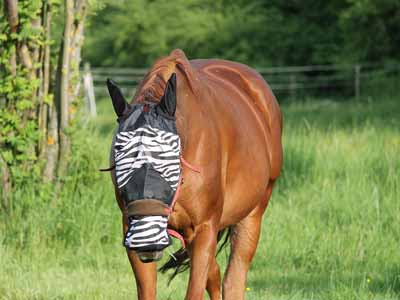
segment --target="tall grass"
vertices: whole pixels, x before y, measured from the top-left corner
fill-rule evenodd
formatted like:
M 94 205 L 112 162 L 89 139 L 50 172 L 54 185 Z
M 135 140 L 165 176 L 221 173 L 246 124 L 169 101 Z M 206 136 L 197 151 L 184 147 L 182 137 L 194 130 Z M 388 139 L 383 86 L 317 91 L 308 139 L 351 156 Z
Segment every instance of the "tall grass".
M 257 294 L 270 298 L 365 299 L 394 299 L 400 297 L 400 231 L 398 226 L 400 219 L 399 191 L 400 151 L 400 108 L 398 100 L 392 101 L 338 104 L 328 101 L 294 104 L 284 107 L 286 123 L 284 139 L 285 149 L 285 169 L 265 218 L 262 244 L 258 252 L 253 270 L 249 276 L 249 286 L 254 285 Z
M 283 171 L 264 219 L 262 237 L 248 279 L 247 299 L 398 299 L 400 295 L 400 201 L 400 98 L 356 102 L 337 102 L 322 100 L 283 104 L 285 161 Z M 76 144 L 76 158 L 71 162 L 69 175 L 64 190 L 58 198 L 45 200 L 26 191 L 20 192 L 17 200 L 24 204 L 14 210 L 11 217 L 0 216 L 0 299 L 135 299 L 135 284 L 122 245 L 120 214 L 114 199 L 109 174 L 97 172 L 97 168 L 108 166 L 108 152 L 115 118 L 109 101 L 100 101 L 99 117 L 85 129 Z M 159 299 L 183 299 L 188 275 L 183 273 L 168 286 L 166 276 L 159 276 Z M 225 267 L 228 251 L 219 256 L 220 265 Z

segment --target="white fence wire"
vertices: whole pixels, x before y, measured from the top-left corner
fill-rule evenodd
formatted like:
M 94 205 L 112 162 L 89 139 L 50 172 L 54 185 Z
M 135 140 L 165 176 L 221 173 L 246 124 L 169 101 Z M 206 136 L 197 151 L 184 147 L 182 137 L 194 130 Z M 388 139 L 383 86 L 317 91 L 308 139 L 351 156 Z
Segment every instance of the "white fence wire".
M 370 84 L 365 81 L 377 78 L 381 78 L 385 76 L 399 76 L 400 70 L 400 65 L 396 64 L 387 65 L 377 64 L 359 64 L 357 65 L 325 65 L 303 66 L 280 67 L 258 68 L 256 69 L 265 79 L 275 93 L 288 95 L 294 97 L 301 93 L 305 94 L 310 93 L 324 93 L 329 92 L 344 93 L 359 97 L 364 84 Z M 136 88 L 147 72 L 147 69 L 127 68 L 119 68 L 93 67 L 91 71 L 93 82 L 94 91 L 97 96 L 104 96 L 108 94 L 105 85 L 106 78 L 111 78 L 119 84 L 128 98 L 133 96 Z

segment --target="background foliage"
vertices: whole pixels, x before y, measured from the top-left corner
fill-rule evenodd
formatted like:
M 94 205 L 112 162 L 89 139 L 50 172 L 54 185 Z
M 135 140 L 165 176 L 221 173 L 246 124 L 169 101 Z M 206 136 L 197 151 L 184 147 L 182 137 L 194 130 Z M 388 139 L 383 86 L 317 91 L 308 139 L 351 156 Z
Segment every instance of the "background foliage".
M 136 0 L 132 1 L 106 1 L 104 8 L 90 18 L 87 42 L 84 48 L 84 57 L 95 66 L 117 66 L 148 67 L 157 57 L 168 54 L 173 48 L 182 48 L 190 58 L 204 58 L 215 57 L 234 60 L 256 66 L 299 65 L 368 62 L 382 62 L 400 59 L 400 2 L 396 0 L 335 0 L 331 1 L 299 0 L 282 1 L 274 0 L 265 1 L 255 0 L 248 1 L 200 0 L 153 1 Z
M 6 18 L 0 18 L 0 40 L 1 44 L 0 61 L 0 97 L 7 94 L 7 100 L 0 101 L 0 132 L 1 158 L 5 163 L 9 165 L 11 175 L 15 180 L 15 184 L 21 185 L 26 177 L 30 175 L 33 177 L 37 176 L 39 172 L 39 168 L 19 168 L 20 164 L 35 161 L 36 159 L 36 152 L 34 148 L 39 138 L 36 128 L 36 121 L 31 112 L 36 110 L 38 105 L 33 96 L 39 85 L 39 80 L 33 76 L 31 76 L 31 72 L 35 72 L 40 67 L 36 64 L 30 68 L 22 63 L 13 66 L 9 59 L 16 56 L 16 45 L 22 43 L 33 49 L 37 49 L 45 42 L 42 29 L 33 27 L 32 20 L 40 13 L 41 1 L 33 1 L 20 6 L 19 11 L 19 28 L 18 32 L 13 32 Z M 0 3 L 0 10 L 5 11 L 4 3 Z
M 79 75 L 80 53 L 83 37 L 83 29 L 87 8 L 87 0 L 66 0 L 62 2 L 58 0 L 4 0 L 0 5 L 2 16 L 0 20 L 0 136 L 0 187 L 2 211 L 9 213 L 18 206 L 25 206 L 24 202 L 13 196 L 26 188 L 41 195 L 48 189 L 43 188 L 48 182 L 57 186 L 55 196 L 59 191 L 66 174 L 67 164 L 70 158 L 70 139 L 77 124 L 75 117 L 81 98 L 79 94 Z

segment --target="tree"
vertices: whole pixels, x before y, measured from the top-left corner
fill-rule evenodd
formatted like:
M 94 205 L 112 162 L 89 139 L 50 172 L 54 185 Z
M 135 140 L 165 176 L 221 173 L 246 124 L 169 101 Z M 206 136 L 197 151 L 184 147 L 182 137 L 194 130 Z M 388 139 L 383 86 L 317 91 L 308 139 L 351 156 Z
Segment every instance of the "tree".
M 0 75 L 0 162 L 3 199 L 3 208 L 11 207 L 10 196 L 14 188 L 23 186 L 28 179 L 40 182 L 43 173 L 44 181 L 54 181 L 57 166 L 59 175 L 63 176 L 70 151 L 68 130 L 70 126 L 71 114 L 74 110 L 74 100 L 77 95 L 77 82 L 83 34 L 83 29 L 87 8 L 87 0 L 65 0 L 64 6 L 56 0 L 4 0 L 0 7 L 7 18 L 0 20 Z M 64 14 L 63 36 L 58 43 L 52 37 L 52 19 L 54 14 Z M 51 50 L 57 47 L 61 48 L 58 61 L 55 57 L 57 52 Z
M 147 67 L 158 57 L 168 54 L 173 48 L 182 48 L 190 58 L 206 58 L 211 57 L 229 59 L 255 66 L 300 65 L 369 62 L 383 62 L 387 60 L 399 60 L 400 34 L 400 2 L 396 0 L 335 0 L 329 1 L 301 0 L 239 0 L 235 1 L 217 0 L 178 0 L 171 2 L 160 0 L 136 0 L 128 1 L 110 1 L 104 9 L 90 18 L 89 30 L 91 34 L 84 49 L 84 57 L 95 66 L 118 66 Z
M 91 18 L 88 30 L 90 34 L 84 49 L 84 56 L 95 66 L 124 66 L 147 67 L 157 58 L 168 53 L 175 48 L 183 48 L 189 57 L 197 58 L 218 57 L 238 60 L 247 63 L 257 61 L 262 55 L 262 51 L 256 46 L 260 43 L 256 38 L 260 29 L 264 29 L 264 10 L 257 3 L 241 4 L 236 4 L 236 2 L 203 0 L 179 0 L 171 2 L 159 0 L 154 1 L 142 0 L 132 1 L 110 1 L 106 7 Z
M 344 46 L 341 52 L 339 59 L 344 61 L 357 62 L 383 62 L 387 60 L 400 60 L 400 54 L 398 50 L 400 46 L 400 2 L 396 0 L 349 0 L 346 8 L 341 12 L 339 22 L 341 28 L 344 33 Z

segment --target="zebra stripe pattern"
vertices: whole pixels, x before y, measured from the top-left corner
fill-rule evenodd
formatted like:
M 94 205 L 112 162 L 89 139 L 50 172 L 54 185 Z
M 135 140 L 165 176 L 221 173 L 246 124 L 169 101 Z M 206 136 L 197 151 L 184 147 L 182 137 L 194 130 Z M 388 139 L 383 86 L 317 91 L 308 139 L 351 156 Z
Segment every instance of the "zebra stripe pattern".
M 155 248 L 160 250 L 170 245 L 169 237 L 166 229 L 167 229 L 168 218 L 165 216 L 145 216 L 147 217 L 135 218 L 130 218 L 129 223 L 129 229 L 125 237 L 124 242 L 125 247 L 133 250 L 144 251 Z
M 152 165 L 157 172 L 170 184 L 171 188 L 175 191 L 178 185 L 180 170 L 180 139 L 178 134 L 146 125 L 131 131 L 126 131 L 117 133 L 114 148 L 117 184 L 119 188 L 123 187 L 130 179 L 134 171 L 140 168 L 143 164 L 148 163 Z

